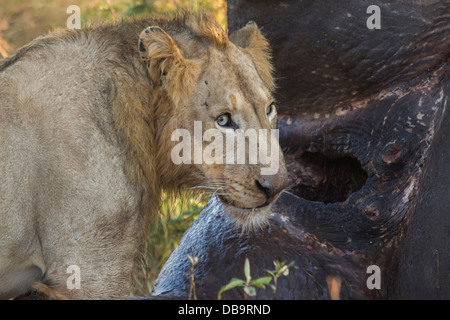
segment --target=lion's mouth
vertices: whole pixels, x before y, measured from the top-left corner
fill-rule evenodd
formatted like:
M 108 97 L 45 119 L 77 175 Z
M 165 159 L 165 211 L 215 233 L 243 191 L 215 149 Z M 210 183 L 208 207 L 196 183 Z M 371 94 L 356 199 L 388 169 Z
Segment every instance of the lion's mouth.
M 261 228 L 267 224 L 270 213 L 271 212 L 270 207 L 271 202 L 266 201 L 264 204 L 257 206 L 253 207 L 237 206 L 234 202 L 227 198 L 222 195 L 218 196 L 220 201 L 224 207 L 225 211 L 234 221 L 236 225 L 240 227 L 244 230 L 253 230 Z
M 220 195 L 218 196 L 222 203 L 228 206 L 231 206 L 238 209 L 245 210 L 250 210 L 252 211 L 256 209 L 266 208 L 267 207 L 272 203 L 267 201 L 261 205 L 253 207 L 244 207 L 236 205 L 235 202 L 229 199 L 222 195 Z

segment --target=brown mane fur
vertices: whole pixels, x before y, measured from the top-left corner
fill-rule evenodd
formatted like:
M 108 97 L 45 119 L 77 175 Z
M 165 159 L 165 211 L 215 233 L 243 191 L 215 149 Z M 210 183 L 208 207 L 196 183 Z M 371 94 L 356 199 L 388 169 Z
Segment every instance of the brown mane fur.
M 170 79 L 172 96 L 169 98 L 166 91 L 159 89 L 157 83 L 153 83 L 149 93 L 148 88 L 136 87 L 136 83 L 127 83 L 128 74 L 125 74 L 123 81 L 119 76 L 118 82 L 122 84 L 121 92 L 112 99 L 113 103 L 112 107 L 116 126 L 118 130 L 122 134 L 127 150 L 128 159 L 127 170 L 137 183 L 145 185 L 151 198 L 145 197 L 145 210 L 149 212 L 148 219 L 152 216 L 152 211 L 159 210 L 159 205 L 154 205 L 161 199 L 161 186 L 164 186 L 165 192 L 178 192 L 186 183 L 199 180 L 193 173 L 186 172 L 186 168 L 179 166 L 174 169 L 169 157 L 171 145 L 166 141 L 170 141 L 170 135 L 178 126 L 177 115 L 183 101 L 191 95 L 195 87 L 199 72 L 193 72 L 193 68 L 177 74 L 175 79 Z M 197 13 L 186 12 L 180 13 L 174 18 L 160 18 L 150 21 L 145 21 L 145 26 L 156 25 L 175 31 L 190 30 L 191 34 L 187 37 L 200 37 L 199 43 L 205 39 L 210 43 L 224 49 L 229 39 L 224 30 L 218 25 L 210 14 L 201 11 Z M 156 59 L 167 58 L 167 54 L 162 49 L 155 53 Z M 135 35 L 133 48 L 137 49 L 137 38 L 142 28 Z M 123 22 L 119 22 L 119 28 L 122 29 Z M 151 81 L 146 73 L 147 78 Z
M 175 171 L 167 157 L 170 153 L 170 134 L 179 127 L 176 116 L 179 112 L 183 102 L 192 94 L 199 76 L 198 66 L 194 65 L 189 69 L 185 69 L 168 82 L 173 86 L 170 90 L 172 97 L 168 97 L 167 92 L 158 88 L 157 83 L 153 84 L 151 93 L 147 92 L 141 88 L 134 89 L 134 84 L 124 89 L 113 101 L 113 110 L 117 128 L 123 135 L 129 156 L 129 164 L 127 168 L 130 173 L 138 183 L 143 183 L 147 186 L 149 194 L 160 195 L 160 186 L 163 185 L 168 192 L 179 191 L 188 182 L 196 181 L 201 182 L 200 178 L 179 165 Z M 186 12 L 180 13 L 174 18 L 161 18 L 151 21 L 152 25 L 157 25 L 166 30 L 183 31 L 188 29 L 190 33 L 185 38 L 196 39 L 197 46 L 205 46 L 212 45 L 222 50 L 226 50 L 228 42 L 228 36 L 224 29 L 216 22 L 210 13 L 202 10 L 198 12 Z M 256 25 L 253 24 L 236 33 L 232 39 L 252 56 L 256 67 L 261 77 L 271 91 L 275 88 L 269 43 L 257 30 Z M 179 50 L 159 50 L 155 52 L 153 58 L 167 58 L 170 52 Z M 180 52 L 177 59 L 182 59 Z M 178 66 L 170 66 L 176 69 Z

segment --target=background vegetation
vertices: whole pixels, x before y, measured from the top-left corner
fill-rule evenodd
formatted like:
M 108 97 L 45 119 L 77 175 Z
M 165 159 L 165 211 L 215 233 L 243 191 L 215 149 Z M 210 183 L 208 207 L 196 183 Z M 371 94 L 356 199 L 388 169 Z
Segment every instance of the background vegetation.
M 179 10 L 186 9 L 195 10 L 201 7 L 206 8 L 214 13 L 217 21 L 226 28 L 226 0 L 0 0 L 0 57 L 5 57 L 12 54 L 19 48 L 36 37 L 47 33 L 53 29 L 66 27 L 66 21 L 69 16 L 66 12 L 67 7 L 71 5 L 78 5 L 81 10 L 82 23 L 104 21 L 131 16 L 141 16 L 151 14 L 172 14 Z
M 174 14 L 177 10 L 188 9 L 194 10 L 202 7 L 207 8 L 214 13 L 217 21 L 226 29 L 226 0 L 92 0 L 32 0 L 0 0 L 0 57 L 4 58 L 12 54 L 19 48 L 38 36 L 46 34 L 53 29 L 66 27 L 66 21 L 69 16 L 66 12 L 68 5 L 78 5 L 81 10 L 82 25 L 89 22 L 96 22 L 122 18 L 128 16 L 141 16 L 151 14 Z M 185 230 L 195 220 L 205 203 L 205 199 L 199 196 L 188 196 L 184 195 L 175 199 L 165 197 L 160 214 L 160 219 L 155 220 L 148 243 L 148 250 L 144 257 L 145 264 L 133 275 L 135 282 L 131 295 L 148 295 L 159 272 L 171 253 L 176 247 Z

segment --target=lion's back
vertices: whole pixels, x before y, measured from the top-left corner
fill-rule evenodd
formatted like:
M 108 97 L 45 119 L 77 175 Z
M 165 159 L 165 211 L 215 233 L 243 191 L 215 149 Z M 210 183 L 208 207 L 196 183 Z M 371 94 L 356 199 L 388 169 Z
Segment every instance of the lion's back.
M 95 234 L 95 230 L 86 230 L 86 226 L 97 226 L 101 222 L 108 232 L 121 229 L 113 223 L 121 224 L 115 217 L 121 212 L 131 214 L 138 211 L 141 191 L 130 181 L 124 170 L 125 158 L 119 137 L 115 129 L 110 102 L 114 88 L 108 72 L 104 68 L 106 61 L 94 43 L 72 41 L 66 42 L 49 37 L 34 42 L 34 48 L 17 52 L 21 55 L 0 63 L 0 247 L 5 249 L 0 250 L 0 296 L 20 294 L 20 286 L 27 287 L 26 283 L 19 285 L 15 281 L 31 281 L 38 267 L 39 273 L 45 273 L 44 253 L 46 245 L 57 246 L 52 251 L 64 250 L 69 251 L 79 237 L 91 233 Z M 53 261 L 58 265 L 67 265 L 67 261 Z M 109 221 L 111 225 L 105 226 L 105 221 Z M 115 236 L 111 234 L 102 237 Z
M 41 178 L 63 176 L 70 173 L 79 175 L 92 168 L 87 161 L 94 162 L 96 157 L 110 149 L 119 148 L 119 143 L 114 129 L 111 111 L 109 104 L 111 90 L 107 72 L 102 72 L 101 61 L 96 60 L 95 50 L 90 50 L 76 42 L 46 43 L 47 38 L 43 38 L 44 45 L 40 48 L 30 50 L 0 73 L 0 138 L 2 145 L 0 156 L 3 169 L 5 163 L 12 162 L 4 173 L 8 177 L 22 165 L 26 165 L 28 169 L 22 172 L 24 179 L 41 173 Z

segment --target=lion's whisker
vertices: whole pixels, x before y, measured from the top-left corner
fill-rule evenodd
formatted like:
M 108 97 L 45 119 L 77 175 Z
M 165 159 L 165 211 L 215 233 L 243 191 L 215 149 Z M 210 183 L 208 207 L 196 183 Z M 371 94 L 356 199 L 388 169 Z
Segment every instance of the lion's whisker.
M 220 190 L 225 189 L 224 187 L 220 186 L 209 186 L 199 185 L 201 186 L 197 186 L 189 188 L 190 189 L 207 189 Z
M 228 193 L 221 193 L 211 192 L 207 192 L 205 193 L 209 193 L 213 195 L 228 195 L 228 196 L 232 194 Z

